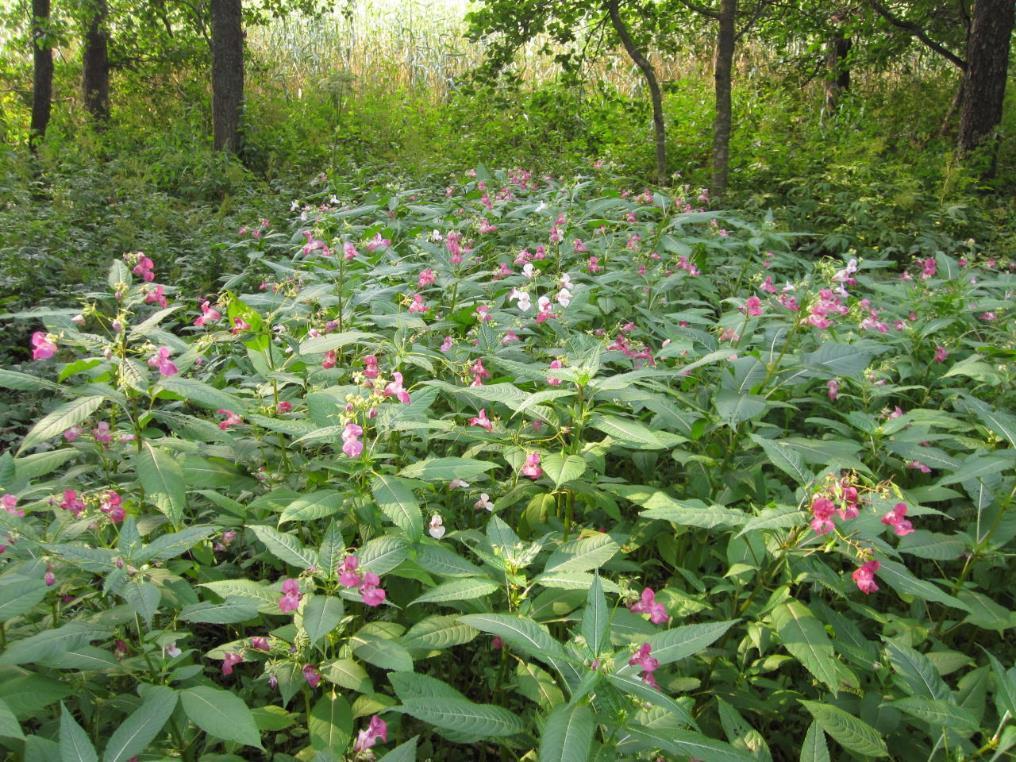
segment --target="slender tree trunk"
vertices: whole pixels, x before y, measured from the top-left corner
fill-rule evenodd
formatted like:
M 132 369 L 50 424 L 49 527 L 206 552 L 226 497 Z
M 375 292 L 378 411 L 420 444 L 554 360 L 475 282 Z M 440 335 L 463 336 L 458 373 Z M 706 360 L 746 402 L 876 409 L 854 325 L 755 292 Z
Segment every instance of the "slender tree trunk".
M 52 47 L 47 37 L 50 13 L 50 0 L 32 0 L 32 30 L 34 71 L 33 76 L 33 98 L 29 144 L 33 151 L 46 132 L 51 113 L 53 77 L 53 56 Z
M 620 15 L 618 7 L 618 0 L 607 0 L 606 4 L 612 24 L 630 58 L 641 71 L 649 89 L 652 107 L 655 143 L 657 182 L 661 185 L 666 185 L 668 181 L 665 133 L 665 123 L 661 89 L 653 66 L 636 45 Z
M 959 150 L 961 154 L 971 151 L 993 135 L 1002 118 L 1010 45 L 1016 13 L 1013 0 L 976 0 L 967 43 L 966 68 L 963 86 L 964 94 L 960 117 Z M 989 174 L 995 169 L 991 166 Z
M 240 129 L 244 84 L 242 10 L 241 0 L 211 0 L 212 22 L 212 108 L 214 145 L 216 149 L 235 153 L 239 151 L 241 139 Z
M 950 130 L 955 116 L 959 110 L 964 100 L 964 77 L 961 77 L 954 96 L 940 126 L 937 137 L 941 138 L 948 134 Z
M 106 122 L 109 115 L 109 81 L 110 69 L 108 55 L 108 45 L 107 6 L 106 0 L 93 0 L 94 7 L 85 32 L 83 54 L 83 67 L 82 88 L 84 105 L 96 123 Z
M 735 45 L 735 25 L 737 13 L 737 0 L 721 0 L 719 14 L 717 43 L 714 64 L 715 94 L 715 116 L 713 133 L 711 193 L 715 199 L 721 197 L 726 191 L 728 183 L 729 163 L 729 144 L 731 132 L 732 116 L 731 98 L 733 57 Z
M 826 62 L 827 70 L 827 76 L 825 84 L 825 100 L 827 112 L 833 112 L 837 109 L 840 98 L 850 87 L 850 73 L 847 58 L 852 47 L 852 41 L 844 35 L 841 26 L 841 18 L 837 15 L 832 18 L 834 30 L 827 44 Z

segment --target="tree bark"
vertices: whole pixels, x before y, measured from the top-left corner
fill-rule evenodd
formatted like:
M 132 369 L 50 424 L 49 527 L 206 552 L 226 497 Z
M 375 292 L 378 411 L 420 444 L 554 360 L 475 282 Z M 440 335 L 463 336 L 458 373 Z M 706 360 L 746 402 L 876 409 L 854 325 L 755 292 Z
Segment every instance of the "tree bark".
M 108 54 L 108 33 L 107 18 L 108 12 L 106 0 L 93 0 L 93 11 L 85 31 L 83 53 L 83 66 L 82 89 L 84 105 L 96 123 L 106 122 L 109 115 L 109 86 L 110 68 Z
M 666 185 L 668 181 L 665 134 L 665 123 L 661 89 L 653 66 L 636 45 L 620 15 L 618 7 L 618 0 L 607 0 L 607 8 L 613 26 L 630 58 L 641 71 L 649 89 L 652 107 L 655 142 L 656 166 L 657 182 L 661 185 Z
M 715 94 L 715 115 L 713 132 L 711 193 L 714 198 L 719 198 L 726 192 L 729 172 L 729 143 L 731 134 L 732 114 L 731 98 L 733 57 L 735 44 L 735 25 L 737 13 L 737 0 L 721 0 L 718 23 L 718 33 L 714 64 Z
M 241 0 L 211 0 L 212 22 L 212 102 L 214 149 L 236 153 L 240 150 L 241 136 L 240 131 L 244 84 L 242 11 Z
M 33 47 L 33 98 L 29 144 L 34 153 L 38 142 L 44 137 L 50 118 L 52 102 L 53 70 L 53 55 L 52 46 L 48 39 L 48 31 L 50 12 L 50 0 L 32 0 L 32 19 L 31 28 Z
M 966 62 L 967 66 L 964 77 L 959 134 L 959 150 L 961 154 L 969 152 L 983 143 L 994 134 L 1002 119 L 1010 45 L 1016 13 L 1013 0 L 977 0 L 974 7 L 967 44 Z M 988 174 L 993 172 L 993 165 Z
M 834 26 L 832 34 L 827 44 L 827 52 L 826 56 L 827 74 L 825 85 L 825 100 L 827 112 L 832 112 L 837 109 L 840 97 L 850 88 L 850 72 L 847 62 L 847 58 L 852 47 L 852 40 L 845 36 L 841 27 L 841 20 L 840 16 L 834 16 L 832 20 Z

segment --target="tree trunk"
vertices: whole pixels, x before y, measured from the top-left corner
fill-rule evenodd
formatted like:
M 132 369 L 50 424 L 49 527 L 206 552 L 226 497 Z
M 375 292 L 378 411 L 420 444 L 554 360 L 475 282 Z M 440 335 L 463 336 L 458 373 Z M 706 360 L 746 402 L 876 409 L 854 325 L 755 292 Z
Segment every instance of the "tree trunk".
M 34 71 L 33 76 L 33 98 L 29 144 L 34 152 L 38 141 L 42 139 L 46 131 L 51 113 L 53 77 L 53 57 L 52 46 L 48 39 L 50 10 L 50 0 L 32 0 L 32 30 Z
M 107 0 L 93 0 L 94 6 L 84 37 L 82 90 L 84 105 L 97 124 L 106 121 L 109 115 L 109 78 L 110 70 L 108 54 Z
M 655 141 L 656 167 L 657 182 L 661 185 L 666 185 L 668 181 L 665 134 L 665 124 L 661 89 L 653 66 L 638 48 L 630 34 L 619 13 L 618 0 L 607 0 L 606 4 L 612 24 L 630 58 L 641 71 L 649 89 L 651 98 Z
M 993 135 L 1002 118 L 1011 37 L 1014 26 L 1014 0 L 976 0 L 967 42 L 966 67 L 963 87 L 964 93 L 960 116 L 959 149 L 961 154 L 971 151 Z
M 242 18 L 241 11 L 241 0 L 211 0 L 212 22 L 212 108 L 214 149 L 237 153 L 240 147 L 240 128 L 244 83 Z
M 847 58 L 852 47 L 852 41 L 843 34 L 840 16 L 834 16 L 832 20 L 834 27 L 833 32 L 827 44 L 826 62 L 827 70 L 827 76 L 825 84 L 825 100 L 827 112 L 833 112 L 837 109 L 841 95 L 850 89 L 850 71 L 847 62 Z
M 733 55 L 735 46 L 735 25 L 737 13 L 737 0 L 721 0 L 719 14 L 717 43 L 714 64 L 715 94 L 715 116 L 713 133 L 711 194 L 715 198 L 721 197 L 726 191 L 728 183 L 729 161 L 729 144 L 731 132 L 732 114 L 731 100 Z

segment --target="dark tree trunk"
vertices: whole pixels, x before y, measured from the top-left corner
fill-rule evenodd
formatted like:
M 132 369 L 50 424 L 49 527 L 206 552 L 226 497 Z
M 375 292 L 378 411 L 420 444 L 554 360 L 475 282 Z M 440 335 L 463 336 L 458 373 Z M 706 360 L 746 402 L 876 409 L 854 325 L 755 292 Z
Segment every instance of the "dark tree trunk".
M 109 118 L 109 80 L 110 70 L 108 52 L 107 0 L 93 0 L 93 12 L 89 20 L 84 37 L 82 90 L 84 105 L 95 121 L 100 124 Z
M 665 124 L 661 89 L 653 66 L 636 45 L 620 15 L 618 7 L 618 0 L 607 0 L 607 7 L 612 24 L 630 58 L 641 71 L 649 89 L 652 107 L 655 142 L 656 166 L 657 182 L 661 185 L 666 185 L 668 181 L 665 134 Z
M 53 78 L 53 54 L 51 44 L 48 40 L 48 31 L 50 11 L 50 0 L 32 0 L 32 30 L 34 71 L 33 76 L 33 97 L 29 145 L 34 150 L 37 143 L 45 134 L 51 114 Z
M 1002 118 L 1010 45 L 1016 11 L 1013 0 L 976 0 L 967 43 L 966 68 L 963 86 L 964 93 L 960 116 L 959 149 L 962 154 L 971 151 L 993 135 Z
M 243 38 L 241 0 L 211 0 L 212 22 L 212 106 L 214 147 L 218 150 L 223 150 L 235 153 L 240 149 L 240 127 L 244 85 Z
M 716 109 L 713 132 L 711 193 L 718 198 L 726 192 L 728 183 L 729 161 L 729 143 L 731 134 L 732 114 L 731 100 L 733 56 L 735 45 L 735 25 L 737 13 L 737 0 L 721 0 L 718 21 L 718 33 L 714 64 L 715 92 L 715 105 Z
M 838 106 L 841 95 L 850 89 L 850 72 L 847 59 L 852 46 L 852 41 L 844 35 L 839 23 L 839 19 L 833 18 L 834 30 L 828 42 L 826 58 L 827 74 L 825 89 L 826 110 L 830 112 L 835 111 Z

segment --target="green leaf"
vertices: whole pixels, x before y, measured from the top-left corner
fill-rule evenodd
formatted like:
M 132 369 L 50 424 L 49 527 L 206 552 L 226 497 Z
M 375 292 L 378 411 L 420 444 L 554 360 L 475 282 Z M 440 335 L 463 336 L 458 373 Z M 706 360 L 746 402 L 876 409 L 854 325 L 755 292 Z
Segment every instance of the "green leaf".
M 874 728 L 840 708 L 814 701 L 800 700 L 825 733 L 830 736 L 846 749 L 861 755 L 871 757 L 885 757 L 889 756 L 884 740 Z
M 919 558 L 944 561 L 954 560 L 960 558 L 970 545 L 963 535 L 945 535 L 919 529 L 901 538 L 898 545 L 899 551 Z
M 929 724 L 934 727 L 950 729 L 962 735 L 969 735 L 977 731 L 979 727 L 979 723 L 977 719 L 969 710 L 943 700 L 936 700 L 918 696 L 914 696 L 893 701 L 891 705 L 909 715 Z
M 427 675 L 404 671 L 390 673 L 388 677 L 397 697 L 403 702 L 414 699 L 439 698 L 446 698 L 468 700 L 466 696 L 442 680 Z
M 341 599 L 336 597 L 323 595 L 312 595 L 303 608 L 302 621 L 303 626 L 312 646 L 337 627 L 344 614 L 344 607 Z
M 61 702 L 61 716 L 59 732 L 59 741 L 61 762 L 98 762 L 98 756 L 87 734 Z
M 417 753 L 417 749 L 418 735 L 396 747 L 379 759 L 379 762 L 415 762 Z
M 179 617 L 184 621 L 199 623 L 218 624 L 235 624 L 248 621 L 257 617 L 261 602 L 255 599 L 235 596 L 228 596 L 222 603 L 202 602 L 185 606 L 180 612 Z
M 804 739 L 801 750 L 799 762 L 831 762 L 830 756 L 824 734 L 820 726 L 817 721 L 813 721 L 810 725 Z
M 68 429 L 85 421 L 101 407 L 106 398 L 100 395 L 94 395 L 77 398 L 60 406 L 38 421 L 26 436 L 18 450 L 18 454 L 38 444 L 61 434 Z
M 41 390 L 56 391 L 64 391 L 60 385 L 48 380 L 32 375 L 0 368 L 0 387 L 16 391 L 37 391 Z
M 779 506 L 775 508 L 766 510 L 748 521 L 735 537 L 740 537 L 751 531 L 771 529 L 784 529 L 802 525 L 806 520 L 804 511 L 795 506 Z
M 175 459 L 166 452 L 153 446 L 147 441 L 142 443 L 142 451 L 136 456 L 135 469 L 139 480 L 146 493 L 146 497 L 168 518 L 174 527 L 179 527 L 182 523 L 186 500 L 185 482 L 182 469 Z
M 210 735 L 216 738 L 258 748 L 261 748 L 260 734 L 249 709 L 244 701 L 231 692 L 207 686 L 197 686 L 180 691 L 181 704 L 189 719 L 196 725 Z
M 135 556 L 137 560 L 142 562 L 153 561 L 166 561 L 176 557 L 188 551 L 195 545 L 208 537 L 217 531 L 216 527 L 196 525 L 188 527 L 180 531 L 160 536 Z
M 163 378 L 156 387 L 178 395 L 184 399 L 197 405 L 216 411 L 220 409 L 227 409 L 239 414 L 243 413 L 246 408 L 245 402 L 237 397 L 198 380 L 175 376 Z
M 330 577 L 335 574 L 345 555 L 345 542 L 341 532 L 341 524 L 334 519 L 329 525 L 323 536 L 318 552 L 318 559 L 321 570 Z
M 497 467 L 495 463 L 466 458 L 446 457 L 448 458 L 434 458 L 417 461 L 405 467 L 399 472 L 400 476 L 428 481 L 438 481 L 447 482 L 457 478 L 470 481 Z
M 996 685 L 996 699 L 1000 708 L 999 712 L 1008 711 L 1012 717 L 1016 717 L 1016 668 L 1006 671 L 1004 667 L 992 653 L 985 651 L 991 665 Z
M 583 572 L 597 569 L 610 560 L 620 550 L 619 546 L 608 534 L 598 534 L 574 540 L 563 544 L 553 553 L 546 563 L 545 572 Z
M 656 493 L 660 498 L 647 501 L 647 506 L 652 502 L 653 506 L 639 514 L 648 519 L 657 519 L 671 522 L 679 526 L 690 526 L 708 529 L 727 526 L 734 527 L 745 523 L 746 515 L 739 511 L 718 505 L 708 506 L 696 499 L 678 500 L 670 498 L 662 493 Z
M 323 677 L 330 682 L 346 689 L 367 694 L 374 692 L 369 676 L 365 669 L 353 659 L 337 659 L 322 666 L 321 672 Z
M 48 589 L 41 577 L 24 577 L 17 575 L 6 575 L 0 578 L 0 622 L 5 622 L 13 618 L 29 612 L 44 598 Z
M 805 366 L 829 378 L 836 377 L 852 378 L 859 377 L 871 362 L 872 354 L 860 351 L 856 345 L 838 344 L 827 342 L 823 342 L 817 351 L 804 355 L 803 362 Z
M 73 621 L 55 629 L 48 629 L 24 639 L 9 643 L 6 650 L 0 656 L 0 664 L 18 665 L 49 660 L 61 655 L 71 649 L 80 647 L 93 641 L 107 638 L 112 633 L 106 628 L 77 621 Z
M 104 762 L 123 762 L 143 752 L 159 734 L 177 706 L 177 692 L 165 686 L 147 686 L 140 706 L 132 712 L 113 734 L 106 746 L 103 757 Z
M 463 734 L 475 738 L 500 737 L 514 735 L 525 731 L 525 724 L 517 714 L 497 706 L 474 703 L 463 699 L 441 698 L 405 700 L 399 710 L 421 721 L 441 729 Z
M 0 700 L 0 738 L 10 738 L 20 740 L 24 739 L 24 734 L 17 719 L 11 709 L 5 701 Z
M 732 428 L 745 421 L 762 415 L 767 411 L 769 406 L 764 398 L 748 394 L 741 394 L 728 390 L 720 390 L 715 397 L 715 403 L 717 411 L 722 421 Z
M 151 582 L 138 578 L 132 578 L 127 580 L 119 592 L 132 610 L 150 626 L 153 618 L 157 612 L 161 597 L 161 593 L 158 587 Z
M 838 692 L 846 674 L 852 676 L 846 668 L 835 659 L 833 646 L 822 624 L 804 604 L 795 600 L 790 600 L 775 608 L 772 613 L 773 623 L 785 648 L 816 678 L 834 693 Z
M 359 561 L 359 568 L 363 571 L 371 571 L 379 575 L 383 575 L 399 566 L 408 556 L 409 545 L 404 538 L 387 535 L 369 541 L 362 546 L 357 553 Z
M 460 621 L 488 634 L 499 636 L 508 645 L 550 665 L 560 671 L 560 662 L 565 660 L 565 652 L 559 642 L 552 637 L 545 626 L 527 618 L 504 614 L 471 614 L 458 617 Z
M 478 576 L 482 574 L 482 569 L 453 551 L 441 545 L 433 544 L 420 544 L 417 549 L 416 562 L 424 569 L 432 574 L 443 576 Z
M 917 696 L 946 701 L 952 701 L 952 693 L 931 661 L 923 654 L 909 647 L 889 639 L 885 639 L 886 649 L 894 670 L 903 680 L 909 688 L 911 693 Z
M 609 629 L 610 613 L 599 577 L 596 576 L 589 590 L 581 622 L 581 634 L 594 656 L 598 656 L 603 646 L 609 642 Z
M 397 641 L 382 637 L 377 634 L 361 630 L 349 640 L 355 655 L 360 659 L 383 670 L 410 671 L 413 667 L 413 658 L 406 648 Z
M 713 739 L 691 730 L 669 728 L 664 732 L 655 732 L 642 726 L 630 725 L 625 731 L 625 735 L 645 749 L 659 749 L 678 758 L 692 758 L 707 762 L 755 762 L 755 758 L 751 755 L 736 749 L 725 742 Z
M 316 553 L 312 550 L 307 549 L 292 535 L 282 533 L 271 527 L 254 525 L 248 527 L 267 548 L 272 555 L 286 563 L 301 569 L 306 569 L 316 565 Z
M 323 354 L 329 351 L 335 350 L 351 344 L 359 343 L 364 344 L 373 342 L 379 338 L 376 334 L 372 334 L 359 331 L 349 331 L 338 333 L 332 333 L 311 338 L 300 344 L 299 353 L 304 356 L 316 354 Z
M 427 591 L 412 601 L 410 605 L 430 602 L 432 603 L 455 602 L 483 597 L 501 589 L 502 585 L 489 579 L 481 578 L 470 578 L 466 579 L 456 579 L 441 584 Z
M 566 704 L 558 707 L 548 716 L 541 735 L 539 751 L 539 762 L 587 762 L 595 731 L 596 726 L 592 710 L 587 704 Z
M 738 620 L 724 621 L 681 626 L 655 634 L 646 639 L 652 650 L 652 656 L 658 660 L 660 666 L 678 661 L 700 652 L 724 635 Z
M 998 411 L 980 400 L 967 394 L 961 394 L 962 398 L 967 408 L 975 413 L 986 427 L 992 430 L 1008 443 L 1010 447 L 1016 448 L 1016 419 L 1010 413 Z
M 424 524 L 421 509 L 412 490 L 406 481 L 389 475 L 379 475 L 371 482 L 372 493 L 381 511 L 397 526 L 403 530 L 413 542 L 422 537 Z
M 545 474 L 554 482 L 556 488 L 579 478 L 586 472 L 586 464 L 584 459 L 577 455 L 564 455 L 557 453 L 552 453 L 541 458 L 541 466 Z
M 352 710 L 348 702 L 332 690 L 320 698 L 311 710 L 307 720 L 311 746 L 314 750 L 328 750 L 341 753 L 345 751 L 352 737 L 353 723 Z
M 791 477 L 794 481 L 803 486 L 808 484 L 814 479 L 814 475 L 805 467 L 803 458 L 797 452 L 777 441 L 767 439 L 751 433 L 750 438 L 763 449 L 769 461 L 775 466 Z
M 924 600 L 936 602 L 957 609 L 968 611 L 968 607 L 961 601 L 943 591 L 932 583 L 916 578 L 904 565 L 888 560 L 882 560 L 877 575 L 881 579 L 891 586 L 897 593 L 911 595 Z
M 623 446 L 633 447 L 641 450 L 664 449 L 670 445 L 663 438 L 673 439 L 673 435 L 653 431 L 644 424 L 636 420 L 607 415 L 595 414 L 590 419 L 588 425 L 606 434 Z
M 432 650 L 441 650 L 472 641 L 478 633 L 476 629 L 459 621 L 459 617 L 455 615 L 434 615 L 426 618 L 411 627 L 401 638 L 402 645 L 409 649 Z
M 298 498 L 289 504 L 283 511 L 279 521 L 280 525 L 287 522 L 294 521 L 300 522 L 313 520 L 333 515 L 339 511 L 343 502 L 343 493 L 332 490 L 321 490 Z

